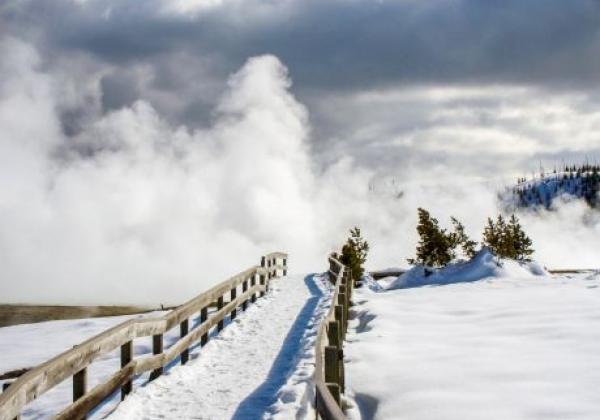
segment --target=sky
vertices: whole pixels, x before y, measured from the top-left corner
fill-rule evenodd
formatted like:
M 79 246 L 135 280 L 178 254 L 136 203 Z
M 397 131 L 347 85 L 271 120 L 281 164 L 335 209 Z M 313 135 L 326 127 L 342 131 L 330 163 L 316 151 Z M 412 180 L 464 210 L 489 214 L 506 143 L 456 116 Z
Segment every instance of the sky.
M 414 253 L 416 206 L 425 206 L 445 224 L 452 214 L 465 221 L 468 232 L 478 240 L 485 218 L 498 212 L 496 193 L 516 179 L 557 165 L 600 160 L 600 0 L 518 0 L 496 1 L 454 0 L 146 0 L 4 0 L 0 5 L 0 289 L 3 302 L 91 303 L 178 302 L 259 260 L 260 255 L 273 250 L 289 251 L 292 270 L 304 272 L 323 270 L 327 253 L 339 247 L 351 226 L 359 225 L 372 246 L 369 268 L 400 266 Z M 596 266 L 600 220 L 579 203 L 557 204 L 555 211 L 521 215 L 541 262 L 549 267 Z

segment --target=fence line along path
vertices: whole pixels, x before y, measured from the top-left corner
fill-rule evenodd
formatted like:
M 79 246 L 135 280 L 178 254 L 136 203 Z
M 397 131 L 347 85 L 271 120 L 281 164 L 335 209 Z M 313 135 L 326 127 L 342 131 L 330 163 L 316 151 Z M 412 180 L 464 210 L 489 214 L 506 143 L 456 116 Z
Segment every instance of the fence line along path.
M 339 261 L 336 254 L 332 254 L 328 259 L 330 268 L 328 272 L 329 281 L 333 284 L 334 291 L 329 311 L 320 324 L 315 345 L 315 370 L 314 374 L 315 392 L 315 407 L 317 419 L 332 420 L 346 420 L 343 408 L 342 397 L 345 391 L 345 375 L 343 347 L 347 331 L 353 290 L 355 286 L 350 269 Z
M 204 345 L 208 342 L 210 330 L 222 331 L 226 317 L 235 319 L 239 310 L 244 310 L 269 290 L 269 282 L 279 273 L 287 275 L 287 254 L 278 252 L 263 256 L 260 266 L 253 266 L 208 290 L 161 317 L 129 320 L 101 333 L 27 372 L 8 387 L 0 396 L 0 420 L 12 420 L 18 417 L 27 404 L 67 379 L 72 378 L 73 390 L 73 403 L 55 415 L 57 419 L 81 419 L 120 388 L 123 400 L 132 390 L 132 381 L 135 376 L 150 371 L 150 381 L 160 377 L 168 364 L 179 358 L 184 365 L 189 359 L 189 348 L 197 342 Z M 91 389 L 87 390 L 87 369 L 92 362 L 120 347 L 121 351 L 121 369 L 107 380 Z M 133 340 L 141 337 L 152 337 L 153 355 L 137 358 L 133 354 Z M 167 349 L 163 349 L 163 334 L 179 326 L 180 338 Z M 201 322 L 196 328 L 190 329 L 189 318 L 199 315 Z M 209 315 L 209 309 L 212 305 L 217 308 Z
M 191 355 L 192 362 L 183 367 L 176 368 L 152 383 L 139 389 L 120 404 L 109 420 L 163 419 L 177 420 L 204 419 L 208 420 L 221 419 L 247 420 L 252 419 L 279 419 L 286 420 L 296 418 L 296 410 L 302 409 L 307 393 L 311 394 L 310 381 L 314 362 L 312 350 L 317 326 L 328 305 L 330 293 L 328 285 L 319 277 L 295 275 L 271 283 L 271 291 L 241 316 L 239 316 L 199 352 L 193 351 Z

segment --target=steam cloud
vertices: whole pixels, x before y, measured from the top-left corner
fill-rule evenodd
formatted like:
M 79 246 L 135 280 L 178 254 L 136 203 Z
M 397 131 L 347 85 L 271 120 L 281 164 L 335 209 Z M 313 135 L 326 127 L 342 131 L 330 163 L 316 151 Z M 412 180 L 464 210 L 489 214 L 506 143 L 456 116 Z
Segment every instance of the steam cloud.
M 497 213 L 494 188 L 479 181 L 451 179 L 439 168 L 442 184 L 419 182 L 427 168 L 402 171 L 397 190 L 370 191 L 369 185 L 380 185 L 381 179 L 347 155 L 337 158 L 324 169 L 315 165 L 309 142 L 311 131 L 307 109 L 290 94 L 291 80 L 284 65 L 272 55 L 251 58 L 231 77 L 213 112 L 213 120 L 201 130 L 172 125 L 144 100 L 91 119 L 75 136 L 65 136 L 59 113 L 64 101 L 70 98 L 61 77 L 43 71 L 37 51 L 28 44 L 11 37 L 0 42 L 0 233 L 1 301 L 74 304 L 178 303 L 257 261 L 260 255 L 273 250 L 288 251 L 293 272 L 321 271 L 328 252 L 339 247 L 351 225 L 359 225 L 372 246 L 370 267 L 399 266 L 414 253 L 416 206 L 426 206 L 443 222 L 453 215 L 465 221 L 469 233 L 478 238 L 486 217 Z M 595 253 L 600 225 L 597 220 L 582 224 L 587 212 L 576 204 L 570 204 L 542 217 L 525 215 L 524 224 L 530 231 L 542 262 L 550 266 L 598 266 Z M 87 102 L 102 102 L 93 87 L 78 87 L 88 89 Z

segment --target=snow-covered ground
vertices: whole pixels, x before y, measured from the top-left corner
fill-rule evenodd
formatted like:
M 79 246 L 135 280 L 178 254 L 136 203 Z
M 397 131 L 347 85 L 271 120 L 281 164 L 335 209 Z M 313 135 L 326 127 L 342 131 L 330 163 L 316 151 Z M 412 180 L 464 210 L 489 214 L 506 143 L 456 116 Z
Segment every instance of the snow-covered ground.
M 0 374 L 15 369 L 35 366 L 45 361 L 95 335 L 130 318 L 154 316 L 160 315 L 161 311 L 139 315 L 132 315 L 72 320 L 51 321 L 32 324 L 25 324 L 0 328 Z M 23 413 L 22 418 L 46 418 L 51 414 L 59 411 L 71 402 L 72 394 L 72 388 L 71 379 L 65 381 L 27 406 Z M 92 387 L 108 378 L 120 368 L 120 352 L 118 350 L 100 358 L 91 365 L 88 371 L 88 387 Z M 139 339 L 135 341 L 134 350 L 136 355 L 151 353 L 151 339 Z M 105 414 L 115 405 L 119 398 L 114 398 L 98 410 L 98 416 Z M 166 340 L 171 340 L 175 338 L 172 333 Z
M 600 407 L 600 273 L 553 278 L 534 266 L 523 267 L 513 262 L 504 262 L 503 267 L 497 267 L 488 255 L 481 255 L 476 261 L 426 277 L 416 268 L 397 279 L 386 281 L 384 287 L 373 285 L 355 291 L 355 318 L 351 323 L 346 350 L 348 382 L 356 403 L 351 410 L 352 418 L 374 419 L 446 420 L 600 419 Z
M 92 416 L 99 419 L 112 412 L 111 419 L 142 419 L 155 418 L 178 419 L 247 419 L 270 418 L 289 419 L 305 415 L 312 397 L 312 389 L 309 385 L 314 369 L 314 343 L 318 324 L 328 308 L 330 293 L 328 283 L 318 276 L 305 276 L 292 276 L 274 280 L 270 292 L 244 312 L 238 311 L 238 317 L 218 335 L 213 334 L 208 344 L 202 348 L 198 345 L 191 349 L 191 360 L 184 366 L 173 365 L 164 375 L 151 383 L 147 383 L 147 375 L 137 379 L 134 393 L 118 406 L 119 397 L 118 392 Z M 0 328 L 0 372 L 37 364 L 97 333 L 128 318 L 118 317 L 49 322 Z M 67 380 L 59 387 L 28 406 L 22 418 L 47 418 L 69 404 L 71 396 L 71 381 Z M 119 369 L 119 352 L 117 351 L 93 364 L 89 370 L 89 386 L 92 387 Z M 151 340 L 135 340 L 135 354 L 151 353 Z M 174 329 L 173 333 L 165 336 L 165 348 L 177 339 L 178 329 Z

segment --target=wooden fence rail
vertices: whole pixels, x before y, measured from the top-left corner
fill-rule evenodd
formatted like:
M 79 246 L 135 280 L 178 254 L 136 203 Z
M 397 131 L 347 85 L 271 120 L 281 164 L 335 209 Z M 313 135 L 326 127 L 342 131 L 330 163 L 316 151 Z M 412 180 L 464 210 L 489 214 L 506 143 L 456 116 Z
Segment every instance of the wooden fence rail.
M 328 420 L 346 420 L 341 405 L 341 397 L 345 389 L 345 378 L 343 358 L 343 343 L 347 332 L 349 311 L 354 285 L 350 269 L 337 260 L 334 254 L 328 258 L 330 267 L 328 273 L 329 279 L 334 286 L 334 290 L 330 310 L 320 325 L 316 342 L 315 357 L 315 372 L 314 376 L 317 418 Z
M 257 295 L 263 296 L 269 290 L 269 281 L 280 273 L 287 276 L 287 253 L 275 252 L 262 257 L 260 266 L 251 267 L 212 288 L 160 317 L 128 320 L 97 335 L 44 363 L 27 371 L 0 394 L 0 420 L 17 420 L 24 406 L 70 377 L 73 379 L 73 403 L 56 415 L 55 419 L 81 419 L 120 388 L 123 399 L 132 391 L 132 379 L 141 373 L 150 372 L 150 381 L 160 376 L 168 363 L 179 357 L 183 365 L 189 360 L 189 347 L 199 340 L 203 346 L 208 342 L 209 332 L 215 325 L 219 331 L 223 328 L 225 318 L 229 315 L 234 320 L 239 308 L 244 311 L 250 302 L 255 302 Z M 87 367 L 97 358 L 120 347 L 121 356 L 121 369 L 103 383 L 90 390 L 87 389 Z M 135 358 L 133 352 L 133 339 L 152 336 L 153 355 Z M 163 347 L 163 334 L 179 325 L 180 338 L 165 351 Z M 189 330 L 189 318 L 199 312 L 201 323 L 194 329 Z M 217 310 L 208 316 L 208 306 L 216 306 Z

